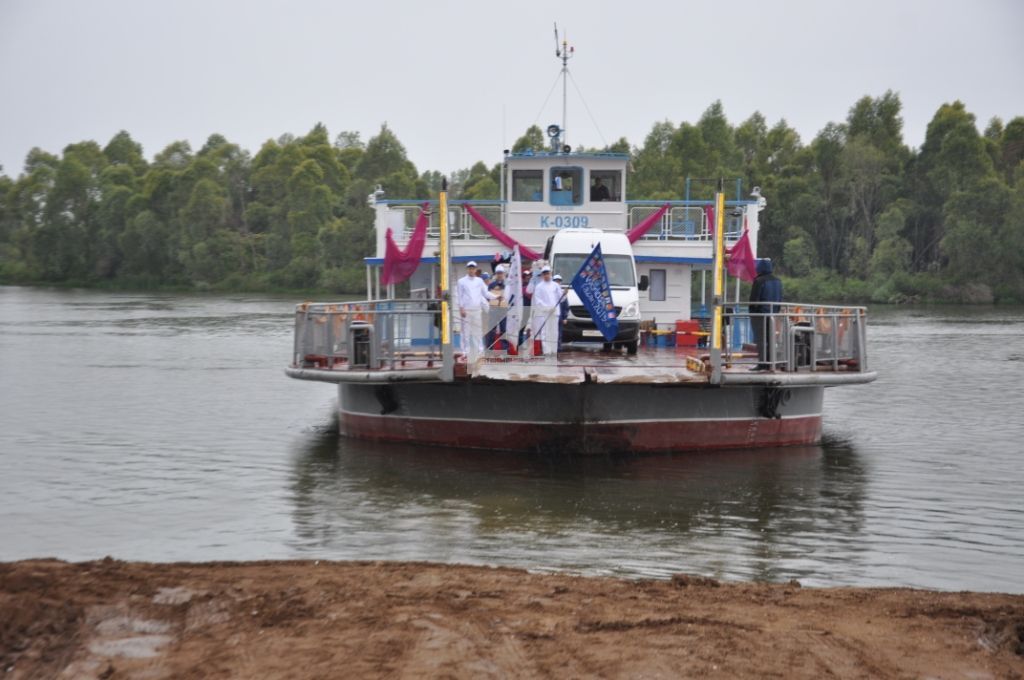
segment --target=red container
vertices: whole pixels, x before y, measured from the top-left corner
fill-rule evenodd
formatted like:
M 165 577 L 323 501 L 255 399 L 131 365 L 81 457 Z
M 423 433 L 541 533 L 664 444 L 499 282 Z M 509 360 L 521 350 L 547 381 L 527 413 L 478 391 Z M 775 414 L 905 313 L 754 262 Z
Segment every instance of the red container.
M 698 347 L 698 336 L 687 332 L 676 332 L 676 347 Z
M 698 321 L 692 320 L 676 320 L 676 347 L 697 347 L 699 340 L 700 325 Z
M 677 320 L 675 323 L 677 333 L 682 332 L 691 332 L 695 333 L 700 331 L 700 326 L 698 320 Z

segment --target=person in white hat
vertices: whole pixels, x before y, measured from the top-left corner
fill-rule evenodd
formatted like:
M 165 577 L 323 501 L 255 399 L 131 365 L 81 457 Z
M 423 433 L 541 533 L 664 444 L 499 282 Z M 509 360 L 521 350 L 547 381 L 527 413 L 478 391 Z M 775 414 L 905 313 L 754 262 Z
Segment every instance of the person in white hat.
M 531 325 L 533 338 L 542 340 L 543 355 L 553 355 L 557 352 L 558 332 L 559 323 L 558 310 L 562 295 L 562 290 L 560 285 L 552 279 L 551 267 L 546 265 L 541 268 L 541 280 L 534 284 L 532 303 L 532 310 Z
M 471 365 L 475 363 L 479 355 L 483 351 L 482 320 L 482 313 L 489 304 L 489 300 L 497 297 L 489 292 L 482 278 L 476 275 L 478 264 L 474 261 L 469 261 L 466 266 L 467 273 L 457 281 L 457 298 L 456 303 L 459 309 L 462 326 L 460 337 L 462 351 Z

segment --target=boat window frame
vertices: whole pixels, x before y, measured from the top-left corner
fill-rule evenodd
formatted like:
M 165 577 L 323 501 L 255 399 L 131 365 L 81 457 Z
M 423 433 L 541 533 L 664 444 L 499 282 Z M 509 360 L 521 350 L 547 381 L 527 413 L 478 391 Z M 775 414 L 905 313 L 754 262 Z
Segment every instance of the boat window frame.
M 548 200 L 549 204 L 556 207 L 579 206 L 583 205 L 584 197 L 582 193 L 584 170 L 582 166 L 574 165 L 568 166 L 552 166 L 549 170 L 549 178 L 548 185 L 549 189 Z M 564 188 L 559 192 L 555 192 L 555 178 L 560 175 L 568 175 L 572 180 L 572 186 L 569 190 Z M 563 199 L 569 198 L 568 203 Z
M 530 169 L 513 169 L 511 173 L 512 177 L 512 181 L 511 200 L 517 202 L 544 202 L 544 173 L 543 169 L 535 168 Z M 517 183 L 524 179 L 536 179 L 536 189 L 527 192 L 528 198 L 519 198 L 517 192 Z M 528 174 L 532 177 L 527 178 L 519 176 Z
M 620 169 L 592 169 L 589 173 L 587 192 L 588 192 L 587 198 L 589 202 L 595 202 L 590 199 L 594 179 L 600 178 L 609 191 L 609 199 L 606 201 L 595 201 L 599 203 L 622 202 L 623 198 L 622 183 L 623 171 Z

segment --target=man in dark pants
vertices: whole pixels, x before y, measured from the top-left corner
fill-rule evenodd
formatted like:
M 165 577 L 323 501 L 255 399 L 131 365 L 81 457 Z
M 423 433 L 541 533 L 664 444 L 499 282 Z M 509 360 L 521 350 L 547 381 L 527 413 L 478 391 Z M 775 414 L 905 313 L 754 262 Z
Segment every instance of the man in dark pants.
M 756 266 L 757 276 L 753 282 L 749 299 L 750 303 L 749 308 L 751 315 L 766 314 L 778 311 L 777 305 L 763 303 L 777 303 L 782 301 L 783 293 L 782 282 L 772 274 L 773 268 L 771 259 L 759 259 Z M 769 363 L 768 342 L 768 337 L 771 327 L 768 317 L 752 316 L 751 321 L 758 352 L 759 362 L 756 367 L 750 370 L 758 371 L 769 370 L 773 366 Z

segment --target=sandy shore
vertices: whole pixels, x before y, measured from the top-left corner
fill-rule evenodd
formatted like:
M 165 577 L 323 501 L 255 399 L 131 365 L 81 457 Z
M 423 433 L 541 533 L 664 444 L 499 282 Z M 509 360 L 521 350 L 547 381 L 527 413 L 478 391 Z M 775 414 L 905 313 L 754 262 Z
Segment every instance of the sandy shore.
M 187 678 L 479 677 L 960 678 L 1024 678 L 1024 595 L 945 593 L 903 589 L 807 589 L 795 584 L 724 583 L 679 575 L 671 581 L 640 581 L 534 574 L 512 569 L 410 563 L 294 562 L 170 564 L 130 563 L 108 560 L 83 563 L 37 560 L 0 564 L 0 675 L 4 678 Z

